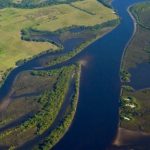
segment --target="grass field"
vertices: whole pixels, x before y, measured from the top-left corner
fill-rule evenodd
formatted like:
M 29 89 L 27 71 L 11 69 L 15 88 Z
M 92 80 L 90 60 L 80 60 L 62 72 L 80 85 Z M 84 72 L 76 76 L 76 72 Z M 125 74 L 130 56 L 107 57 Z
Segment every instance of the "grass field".
M 72 5 L 77 7 L 73 7 L 69 4 L 64 4 L 56 5 L 40 8 L 30 9 L 10 8 L 0 9 L 0 33 L 4 36 L 0 36 L 0 68 L 1 76 L 9 67 L 15 67 L 15 62 L 21 59 L 28 58 L 41 52 L 45 50 L 50 49 L 54 50 L 58 47 L 49 43 L 40 43 L 22 41 L 20 37 L 20 30 L 26 28 L 31 27 L 39 30 L 43 30 L 54 31 L 61 28 L 68 27 L 74 25 L 93 26 L 116 18 L 116 14 L 113 14 L 112 10 L 104 6 L 95 0 L 86 0 L 72 3 Z

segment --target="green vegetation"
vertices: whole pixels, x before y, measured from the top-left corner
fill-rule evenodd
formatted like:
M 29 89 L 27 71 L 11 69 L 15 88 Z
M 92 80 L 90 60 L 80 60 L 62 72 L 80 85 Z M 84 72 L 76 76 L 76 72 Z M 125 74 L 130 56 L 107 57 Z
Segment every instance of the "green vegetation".
M 37 38 L 39 39 L 32 38 L 31 33 L 41 33 L 41 34 L 45 33 L 49 33 L 51 32 L 41 31 L 36 30 L 29 28 L 30 29 L 25 28 L 27 29 L 22 29 L 21 32 L 21 39 L 27 41 L 42 42 L 48 42 L 53 44 L 57 46 L 58 47 L 60 48 L 58 49 L 63 49 L 63 45 L 62 45 L 59 43 L 55 43 L 54 41 L 47 39 L 41 38 Z M 50 33 L 52 34 L 56 33 L 54 32 Z M 50 52 L 49 50 L 48 52 Z
M 150 4 L 149 2 L 145 2 L 143 3 L 137 4 L 134 6 L 130 8 L 131 13 L 133 14 L 138 24 L 142 27 L 146 29 L 150 29 L 150 20 L 149 22 L 150 18 L 149 14 L 150 10 Z
M 27 59 L 44 51 L 51 49 L 53 51 L 59 48 L 55 45 L 46 41 L 47 42 L 36 42 L 32 41 L 32 42 L 25 41 L 20 38 L 20 32 L 24 29 L 28 29 L 30 28 L 43 31 L 50 31 L 52 32 L 57 30 L 75 25 L 78 26 L 94 26 L 117 18 L 117 16 L 113 13 L 111 9 L 105 7 L 101 4 L 95 0 L 84 0 L 82 1 L 78 1 L 71 3 L 74 7 L 69 4 L 63 4 L 50 6 L 48 7 L 31 9 L 9 8 L 1 9 L 0 12 L 1 19 L 0 20 L 0 25 L 1 23 L 0 30 L 2 35 L 4 35 L 0 37 L 0 61 L 1 59 L 0 68 L 0 80 L 6 70 L 10 68 L 14 68 L 16 66 L 16 62 L 21 60 L 22 62 Z M 2 0 L 1 5 L 8 3 L 9 4 L 9 0 L 4 1 Z M 81 9 L 81 10 L 74 8 L 77 7 Z M 82 11 L 83 8 L 86 11 Z M 94 14 L 92 15 L 86 12 Z
M 8 124 L 13 122 L 22 117 L 27 116 L 31 116 L 41 110 L 41 106 L 38 102 L 39 96 L 45 91 L 49 89 L 52 89 L 55 84 L 56 84 L 58 76 L 59 76 L 59 69 L 58 71 L 54 70 L 56 71 L 52 71 L 45 73 L 47 72 L 43 72 L 44 75 L 43 76 L 37 75 L 33 75 L 32 72 L 28 71 L 20 73 L 17 77 L 13 85 L 8 97 L 6 97 L 1 101 L 0 106 L 1 107 L 6 104 L 8 99 L 11 95 L 11 103 L 8 105 L 6 110 L 2 113 L 1 112 L 0 119 L 0 126 L 8 125 Z M 12 98 L 11 94 L 14 93 Z M 39 71 L 38 74 L 40 73 Z M 45 75 L 48 74 L 50 75 Z M 15 94 L 14 92 L 15 90 Z
M 133 39 L 132 38 L 132 42 L 129 45 L 124 56 L 123 65 L 122 67 L 126 70 L 131 69 L 129 68 L 135 67 L 139 64 L 147 62 L 149 62 L 150 58 L 150 52 L 149 54 L 150 46 L 149 38 L 150 36 L 150 16 L 149 17 L 150 9 L 150 3 L 148 2 L 143 2 L 145 3 L 140 3 L 135 5 L 130 8 L 130 10 L 135 18 L 137 22 L 137 29 Z
M 128 72 L 124 70 L 122 70 L 120 71 L 121 81 L 124 82 L 130 82 L 130 80 L 131 74 Z
M 122 89 L 128 91 L 129 92 L 133 92 L 134 90 L 134 88 L 130 86 L 126 85 L 124 85 L 123 84 Z
M 121 97 L 120 106 L 120 117 L 121 121 L 124 120 L 130 121 L 130 120 L 134 118 L 134 116 L 136 116 L 138 112 L 138 106 L 136 101 L 138 101 L 133 97 Z
M 64 55 L 57 57 L 53 57 L 55 58 L 51 59 L 47 65 L 50 66 L 55 65 L 68 60 L 70 59 L 79 53 L 85 48 L 98 38 L 100 38 L 98 37 L 102 34 L 98 35 L 93 39 L 92 40 L 88 40 L 82 43 L 82 44 L 72 51 L 71 51 Z M 119 20 L 117 19 L 115 20 L 109 21 L 100 25 L 93 26 L 95 27 L 92 29 L 91 29 L 94 33 L 94 31 L 101 30 L 106 27 L 112 27 L 116 26 L 119 22 Z
M 6 1 L 0 0 L 0 8 L 10 7 L 25 8 L 32 8 L 41 7 L 45 7 L 49 5 L 53 5 L 60 4 L 70 3 L 75 1 L 77 0 L 4 0 Z
M 51 132 L 49 136 L 44 139 L 43 138 L 43 142 L 36 146 L 35 149 L 44 150 L 48 150 L 52 148 L 63 136 L 67 131 L 71 124 L 75 114 L 77 106 L 79 91 L 79 84 L 80 76 L 81 66 L 77 66 L 79 67 L 76 69 L 77 74 L 76 72 L 75 79 L 75 90 L 73 94 L 72 93 L 72 98 L 69 109 L 68 110 L 66 114 L 60 124 Z
M 57 55 L 59 57 L 51 56 L 44 61 L 48 61 L 48 66 L 57 64 L 72 58 L 92 42 L 113 28 L 118 24 L 119 20 L 112 10 L 95 0 L 25 0 L 0 0 L 0 29 L 2 36 L 0 38 L 0 81 L 3 80 L 3 83 L 11 69 L 29 60 L 30 59 L 46 52 L 54 52 L 63 50 L 63 43 L 73 38 L 81 38 L 84 42 L 70 52 Z M 16 77 L 9 93 L 0 103 L 0 112 L 2 112 L 0 116 L 0 145 L 8 146 L 10 150 L 15 149 L 21 146 L 25 143 L 39 136 L 43 136 L 46 131 L 55 125 L 54 130 L 38 144 L 36 148 L 41 149 L 50 149 L 64 136 L 71 124 L 75 114 L 78 100 L 79 90 L 79 85 L 81 66 L 75 65 L 71 65 L 63 68 L 47 71 L 34 71 L 36 70 L 22 72 Z M 53 35 L 62 42 L 58 43 L 53 40 L 48 40 L 44 37 L 38 38 L 39 34 Z M 74 27 L 79 28 L 83 28 L 86 30 L 76 33 L 68 30 Z M 43 68 L 45 64 L 41 58 L 39 63 Z M 63 114 L 59 115 L 62 109 L 65 109 Z M 67 98 L 68 94 L 71 94 L 69 98 Z
M 149 54 L 150 47 L 150 43 L 149 39 L 150 35 L 150 4 L 149 2 L 145 2 L 143 3 L 139 3 L 131 7 L 130 10 L 137 22 L 137 29 L 135 34 L 127 49 L 123 59 L 123 64 L 122 68 L 124 68 L 124 69 L 121 73 L 121 79 L 129 81 L 131 76 L 128 72 L 129 69 L 136 67 L 140 64 L 144 63 L 148 63 L 150 59 L 150 52 Z M 150 95 L 150 89 L 135 90 L 131 87 L 125 84 L 126 85 L 123 84 L 122 89 L 120 113 L 121 123 L 121 127 L 131 130 L 146 132 L 150 132 L 150 113 L 149 111 L 150 107 L 150 103 L 149 99 Z M 136 107 L 135 108 L 137 109 L 130 109 L 124 106 L 131 102 L 131 100 L 130 99 L 134 100 L 132 102 Z M 144 76 L 144 71 L 143 73 L 143 78 Z
M 150 103 L 149 99 L 150 95 L 150 89 L 142 89 L 144 90 L 133 91 L 123 90 L 123 92 L 122 96 L 124 99 L 133 98 L 135 105 L 137 106 L 136 109 L 133 110 L 132 113 L 130 111 L 126 112 L 128 111 L 125 109 L 123 110 L 122 108 L 121 113 L 121 127 L 132 130 L 140 131 L 145 132 L 150 132 L 150 112 L 149 114 Z M 125 116 L 130 118 L 130 120 L 128 121 L 125 119 L 122 118 Z M 131 113 L 128 114 L 128 112 L 129 112 Z
M 67 93 L 70 81 L 70 79 L 74 71 L 74 67 L 76 66 L 71 66 L 69 67 L 65 67 L 59 70 L 59 76 L 55 85 L 53 89 L 48 90 L 43 93 L 38 100 L 39 105 L 40 103 L 41 108 L 42 109 L 38 112 L 32 117 L 26 121 L 15 127 L 7 130 L 0 134 L 0 139 L 1 143 L 13 146 L 15 146 L 19 144 L 18 142 L 21 137 L 19 136 L 22 136 L 28 133 L 32 130 L 32 134 L 34 135 L 30 135 L 29 139 L 26 139 L 26 137 L 24 137 L 24 141 L 28 140 L 32 138 L 37 134 L 41 134 L 45 132 L 51 125 L 55 119 L 58 114 L 58 113 L 65 98 L 66 93 Z M 56 74 L 58 71 L 57 72 L 53 71 L 54 72 L 46 73 L 42 72 L 38 74 L 41 76 L 50 75 L 50 76 L 54 73 Z M 35 73 L 35 71 L 31 73 L 35 75 L 37 75 L 37 73 Z M 18 135 L 16 138 L 16 134 Z

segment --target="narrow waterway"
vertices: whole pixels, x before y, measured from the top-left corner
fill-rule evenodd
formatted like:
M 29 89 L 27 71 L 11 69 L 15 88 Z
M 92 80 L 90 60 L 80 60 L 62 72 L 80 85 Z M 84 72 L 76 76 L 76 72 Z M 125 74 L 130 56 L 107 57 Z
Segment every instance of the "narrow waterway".
M 54 150 L 105 150 L 109 146 L 115 135 L 118 125 L 118 110 L 119 106 L 118 104 L 120 92 L 120 85 L 119 74 L 121 58 L 124 48 L 131 37 L 134 29 L 133 21 L 127 12 L 127 8 L 132 4 L 143 0 L 113 0 L 113 6 L 116 11 L 121 18 L 121 22 L 119 26 L 111 32 L 90 45 L 83 51 L 75 57 L 67 62 L 46 69 L 52 69 L 61 66 L 73 63 L 79 60 L 83 60 L 86 61 L 86 65 L 82 69 L 81 83 L 80 90 L 80 94 L 77 112 L 75 118 L 71 127 L 67 133 L 64 137 L 54 148 Z M 7 94 L 10 89 L 13 82 L 17 74 L 25 70 L 29 70 L 35 67 L 38 67 L 39 63 L 38 64 L 39 57 L 13 70 L 6 80 L 0 91 L 0 100 Z M 43 55 L 42 57 L 47 56 Z

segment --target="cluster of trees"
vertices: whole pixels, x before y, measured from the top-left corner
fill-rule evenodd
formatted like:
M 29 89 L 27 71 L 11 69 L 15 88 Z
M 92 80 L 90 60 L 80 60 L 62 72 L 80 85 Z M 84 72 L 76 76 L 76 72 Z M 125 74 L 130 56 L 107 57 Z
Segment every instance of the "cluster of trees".
M 0 0 L 0 8 L 10 7 L 23 8 L 33 8 L 44 7 L 50 5 L 60 4 L 69 3 L 76 1 L 76 0 L 62 0 L 64 1 L 60 0 L 43 0 L 45 1 L 38 0 L 40 1 L 36 0 L 37 1 L 33 0 L 23 0 L 20 2 L 16 2 L 16 3 L 12 0 Z M 79 1 L 80 1 L 82 0 L 77 0 Z
M 59 76 L 55 85 L 53 88 L 53 89 L 45 91 L 40 97 L 38 101 L 40 103 L 41 107 L 41 111 L 40 111 L 37 113 L 31 118 L 24 122 L 20 125 L 13 128 L 9 129 L 5 131 L 0 134 L 0 141 L 6 140 L 8 136 L 13 138 L 13 135 L 21 133 L 22 134 L 28 130 L 32 128 L 36 129 L 36 134 L 41 134 L 45 132 L 51 125 L 57 116 L 63 102 L 66 94 L 68 90 L 69 85 L 71 76 L 75 66 L 70 66 L 68 67 L 63 67 L 60 72 Z M 18 137 L 19 139 L 19 136 Z
M 123 82 L 130 82 L 131 75 L 128 71 L 124 70 L 121 70 L 120 73 L 122 83 Z
M 134 118 L 134 116 L 138 114 L 138 105 L 136 101 L 135 97 L 121 97 L 120 104 L 120 118 L 121 120 L 125 120 L 125 118 L 129 119 L 130 120 Z
M 0 8 L 10 7 L 11 5 L 11 0 L 0 0 Z
M 43 42 L 47 42 L 51 43 L 55 45 L 61 49 L 63 49 L 63 45 L 55 41 L 48 39 L 44 38 L 44 35 L 43 37 L 37 36 L 39 37 L 33 37 L 32 34 L 34 34 L 38 33 L 42 35 L 45 34 L 52 34 L 50 32 L 44 31 L 40 31 L 29 28 L 24 28 L 26 29 L 22 29 L 21 32 L 21 39 L 27 41 Z
M 64 27 L 66 28 L 59 29 L 53 32 L 42 31 L 42 32 L 46 32 L 52 34 L 57 34 L 57 35 L 70 30 L 70 31 L 74 29 L 85 30 L 87 30 L 96 31 L 106 27 L 113 27 L 119 24 L 120 20 L 118 19 L 112 19 L 114 20 L 110 20 L 106 22 L 92 26 L 81 26 L 73 25 L 69 27 Z M 40 32 L 39 30 L 38 32 Z
M 43 1 L 39 0 L 40 1 L 36 0 L 37 1 L 31 0 L 23 0 L 20 2 L 16 2 L 16 3 L 12 0 L 0 0 L 0 8 L 10 7 L 23 8 L 33 8 L 44 7 L 50 5 L 60 4 L 69 3 L 75 2 L 77 0 L 62 0 L 64 1 L 60 0 L 47 0 Z M 110 2 L 112 1 L 110 0 L 97 0 L 107 7 L 111 7 Z M 81 1 L 83 0 L 79 0 L 77 1 Z
M 36 76 L 42 76 L 40 77 L 49 76 L 54 76 L 60 74 L 61 71 L 62 73 L 63 68 L 59 68 L 61 69 L 57 69 L 49 71 L 39 71 L 35 70 L 31 71 L 31 75 Z
M 68 52 L 67 54 L 56 57 L 55 57 L 49 61 L 48 66 L 56 65 L 57 64 L 61 63 L 70 59 L 79 53 L 86 47 L 90 44 L 92 40 L 89 40 L 83 43 L 78 47 L 72 51 Z
M 71 124 L 75 114 L 77 106 L 78 100 L 79 91 L 80 77 L 81 66 L 79 66 L 76 68 L 75 81 L 75 90 L 73 94 L 70 106 L 70 108 L 59 125 L 43 140 L 43 142 L 36 146 L 34 149 L 39 150 L 50 150 L 64 135 L 67 131 Z
M 60 48 L 59 50 L 61 50 L 63 49 L 63 45 L 59 43 L 57 43 L 51 40 L 43 38 L 40 38 L 40 35 L 39 38 L 33 38 L 32 35 L 41 34 L 41 35 L 46 34 L 55 35 L 60 36 L 58 35 L 68 30 L 70 30 L 74 28 L 77 28 L 77 26 L 71 26 L 66 28 L 60 29 L 54 32 L 45 31 L 41 31 L 30 28 L 26 28 L 21 30 L 22 40 L 30 41 L 43 42 L 49 42 L 53 44 L 54 44 Z M 60 63 L 69 59 L 77 54 L 83 49 L 87 46 L 93 41 L 91 40 L 89 40 L 83 43 L 77 48 L 73 51 L 70 52 L 65 55 L 60 56 L 56 58 L 51 59 L 51 60 L 48 65 L 54 65 Z M 119 23 L 119 19 L 113 19 L 115 20 L 108 21 L 101 24 L 98 24 L 93 27 L 89 27 L 79 26 L 78 28 L 90 30 L 96 33 L 98 29 L 99 30 L 106 27 L 111 27 L 115 26 Z M 16 62 L 17 67 L 18 66 L 21 65 L 30 59 L 24 59 Z M 47 52 L 49 52 L 48 50 Z
M 14 68 L 10 68 L 8 69 L 3 73 L 1 78 L 3 79 L 0 81 L 0 89 L 1 87 L 5 81 L 7 77 L 12 70 Z

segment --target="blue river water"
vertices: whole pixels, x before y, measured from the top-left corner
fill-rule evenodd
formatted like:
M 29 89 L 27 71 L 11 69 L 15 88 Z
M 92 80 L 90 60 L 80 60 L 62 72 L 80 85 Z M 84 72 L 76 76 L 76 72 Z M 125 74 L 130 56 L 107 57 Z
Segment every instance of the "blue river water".
M 53 149 L 56 150 L 104 150 L 108 148 L 115 136 L 117 130 L 118 124 L 119 119 L 118 114 L 119 105 L 118 105 L 120 93 L 120 83 L 119 74 L 121 59 L 123 52 L 125 47 L 132 35 L 134 30 L 134 25 L 133 21 L 127 12 L 127 8 L 131 5 L 137 2 L 141 2 L 143 0 L 114 0 L 112 4 L 114 8 L 117 12 L 121 19 L 121 22 L 119 26 L 111 32 L 102 38 L 101 38 L 85 49 L 83 59 L 91 58 L 87 60 L 86 66 L 82 68 L 81 85 L 80 90 L 80 94 L 78 107 L 76 115 L 72 125 L 67 133 L 64 137 Z M 82 59 L 82 53 L 81 56 Z
M 115 136 L 117 130 L 119 118 L 119 107 L 120 85 L 120 81 L 119 74 L 121 59 L 124 49 L 124 48 L 131 37 L 133 33 L 134 27 L 133 21 L 129 15 L 127 11 L 128 6 L 134 3 L 142 1 L 143 0 L 114 0 L 112 4 L 114 8 L 117 12 L 121 19 L 120 25 L 111 32 L 106 35 L 90 45 L 83 51 L 75 57 L 69 61 L 69 64 L 76 61 L 81 60 L 86 61 L 86 65 L 82 67 L 81 83 L 79 101 L 77 111 L 73 122 L 69 130 L 59 143 L 52 149 L 56 150 L 104 150 L 108 148 Z M 0 100 L 7 95 L 16 76 L 20 72 L 25 70 L 29 70 L 39 65 L 38 62 L 39 57 L 31 61 L 30 61 L 12 71 L 6 80 L 5 83 L 0 90 Z M 60 66 L 64 65 L 62 63 Z

